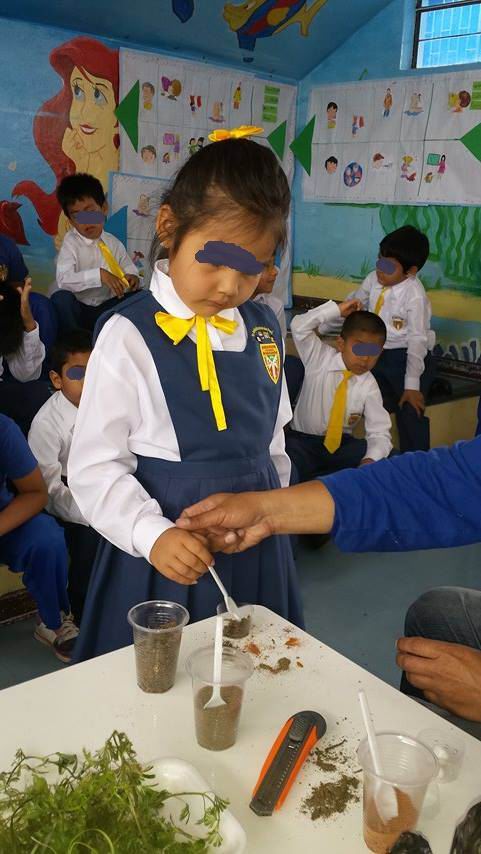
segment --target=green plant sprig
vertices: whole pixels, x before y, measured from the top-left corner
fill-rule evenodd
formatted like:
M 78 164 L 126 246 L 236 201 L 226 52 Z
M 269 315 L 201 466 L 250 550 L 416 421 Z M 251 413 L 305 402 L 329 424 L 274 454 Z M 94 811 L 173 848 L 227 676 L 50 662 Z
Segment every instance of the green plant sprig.
M 152 768 L 140 765 L 130 739 L 123 733 L 114 731 L 103 747 L 95 753 L 84 750 L 81 757 L 74 754 L 55 753 L 45 757 L 29 756 L 18 749 L 11 770 L 0 773 L 0 854 L 141 854 L 164 852 L 171 854 L 201 854 L 221 845 L 220 819 L 229 802 L 206 792 L 188 792 L 173 794 L 156 786 Z M 204 814 L 196 824 L 205 826 L 206 835 L 198 840 L 188 832 L 187 826 L 190 819 L 190 806 L 184 799 L 189 796 L 202 797 Z M 172 798 L 183 802 L 178 825 L 159 813 L 161 809 Z M 55 772 L 55 782 L 49 783 L 45 777 Z

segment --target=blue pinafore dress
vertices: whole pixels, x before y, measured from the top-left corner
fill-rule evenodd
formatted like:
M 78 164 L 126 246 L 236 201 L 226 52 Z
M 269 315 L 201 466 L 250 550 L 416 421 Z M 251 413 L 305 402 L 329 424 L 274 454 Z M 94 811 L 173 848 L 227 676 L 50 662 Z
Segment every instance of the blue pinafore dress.
M 228 427 L 225 431 L 217 431 L 209 394 L 200 389 L 195 342 L 186 337 L 176 346 L 155 323 L 154 314 L 162 308 L 149 291 L 133 297 L 118 311 L 137 327 L 153 357 L 178 441 L 181 462 L 138 456 L 135 476 L 150 496 L 158 501 L 165 517 L 175 521 L 185 508 L 212 494 L 276 489 L 280 486 L 278 475 L 269 453 L 279 407 L 282 378 L 282 337 L 276 318 L 268 307 L 250 302 L 239 308 L 247 330 L 247 345 L 243 352 L 215 351 L 214 356 Z M 133 557 L 103 539 L 98 551 L 90 583 L 74 660 L 80 661 L 115 650 L 132 642 L 131 629 L 127 622 L 127 611 L 138 602 L 156 599 L 174 601 L 188 608 L 192 622 L 213 616 L 222 597 L 209 573 L 192 586 L 183 586 L 166 578 L 144 559 Z M 216 554 L 216 569 L 227 589 L 236 601 L 264 605 L 302 628 L 303 617 L 296 571 L 289 536 L 273 536 L 245 552 L 232 555 Z M 100 328 L 112 314 L 108 313 L 99 322 Z

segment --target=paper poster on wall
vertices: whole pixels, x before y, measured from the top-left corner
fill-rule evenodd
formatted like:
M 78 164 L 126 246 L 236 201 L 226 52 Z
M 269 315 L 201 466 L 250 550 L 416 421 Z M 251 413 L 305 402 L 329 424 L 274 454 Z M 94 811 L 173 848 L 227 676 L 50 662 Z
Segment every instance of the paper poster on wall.
M 456 140 L 441 141 L 426 141 L 424 151 L 424 165 L 419 197 L 423 200 L 429 202 L 461 204 L 473 204 L 479 200 L 479 188 L 481 184 L 481 164 L 462 143 Z
M 209 130 L 213 130 L 229 126 L 230 122 L 230 80 L 212 75 L 209 81 L 209 95 L 207 105 L 207 123 Z
M 138 153 L 131 149 L 123 162 L 123 168 L 129 168 L 133 172 L 143 176 L 156 177 L 158 173 L 158 125 L 147 123 L 139 123 L 139 140 Z
M 321 89 L 315 89 L 312 91 L 309 105 L 309 115 L 316 115 L 316 120 L 313 141 L 316 143 L 329 143 L 341 141 L 342 131 L 344 123 L 344 117 L 346 113 L 346 98 L 344 89 L 336 87 L 324 87 Z
M 160 178 L 170 178 L 176 173 L 182 164 L 181 151 L 181 143 L 183 135 L 183 128 L 173 125 L 159 125 L 158 131 L 159 135 L 158 142 L 157 169 L 157 176 Z
M 340 144 L 330 144 L 317 146 L 316 147 L 318 154 L 316 158 L 316 162 L 313 162 L 313 171 L 316 177 L 315 191 L 317 195 L 327 199 L 334 199 L 339 195 L 342 178 L 343 148 Z
M 185 75 L 183 67 L 180 63 L 175 63 L 167 62 L 160 58 L 159 63 L 159 85 L 158 108 L 158 120 L 160 124 L 168 124 L 183 125 L 183 100 L 185 100 Z
M 141 69 L 137 69 L 137 78 L 139 81 L 140 87 L 139 122 L 157 123 L 158 119 L 158 96 L 159 92 L 158 79 L 158 61 L 147 59 L 142 65 Z M 132 67 L 132 78 L 136 75 Z
M 459 139 L 465 134 L 481 123 L 481 71 L 470 73 L 466 72 L 465 76 L 458 74 L 447 75 L 437 79 L 434 89 L 431 110 L 426 135 L 426 139 Z
M 340 153 L 339 166 L 340 173 L 339 188 L 339 198 L 346 201 L 351 201 L 358 200 L 364 196 L 366 192 L 366 180 L 368 171 L 369 159 L 369 145 L 365 143 L 350 143 L 339 146 Z
M 208 136 L 208 128 L 196 128 L 190 127 L 183 129 L 181 137 L 181 163 L 185 162 L 190 157 L 209 143 Z
M 393 202 L 395 195 L 399 153 L 399 144 L 391 142 L 377 142 L 369 145 L 368 164 L 368 171 L 365 190 L 366 198 L 386 203 Z
M 370 140 L 382 142 L 397 142 L 400 137 L 404 103 L 404 85 L 396 81 L 390 81 L 374 86 L 373 91 Z
M 408 80 L 406 84 L 401 129 L 401 140 L 410 140 L 417 141 L 424 140 L 428 122 L 431 104 L 433 88 L 433 83 L 426 78 L 413 79 Z
M 396 192 L 395 190 L 396 201 L 410 203 L 418 200 L 418 194 L 422 176 L 423 164 L 424 142 L 403 142 L 399 144 L 396 172 Z
M 162 195 L 168 185 L 167 182 L 156 179 L 142 178 L 135 175 L 127 175 L 120 173 L 113 173 L 111 179 L 111 210 L 113 214 L 127 205 L 127 249 L 146 287 L 150 279 L 150 273 L 149 256 L 153 238 L 155 234 L 155 224 L 157 212 L 161 202 Z
M 209 96 L 209 75 L 204 71 L 187 68 L 185 75 L 185 85 L 183 101 L 183 124 L 186 126 L 207 126 L 207 104 Z
M 359 87 L 355 85 L 354 86 L 345 88 L 343 108 L 342 114 L 338 115 L 336 121 L 336 127 L 339 123 L 339 132 L 337 139 L 342 142 L 348 142 L 352 141 L 361 142 L 369 141 L 371 137 L 371 129 L 373 106 L 373 89 L 370 87 Z
M 208 133 L 210 129 L 253 124 L 263 127 L 263 135 L 256 140 L 273 151 L 268 137 L 286 122 L 284 153 L 282 164 L 291 185 L 294 175 L 295 159 L 289 147 L 295 135 L 297 87 L 259 79 L 246 73 L 188 61 L 178 63 L 175 59 L 120 49 L 120 70 L 121 90 L 124 98 L 135 83 L 152 82 L 156 93 L 148 87 L 140 91 L 138 152 L 135 151 L 124 127 L 120 124 L 121 154 L 121 168 L 123 173 L 131 173 L 139 179 L 161 179 L 167 187 L 173 176 L 184 162 L 201 148 L 209 144 Z M 283 261 L 276 288 L 289 302 L 290 274 L 290 252 Z M 136 251 L 145 253 L 138 230 L 128 238 L 136 243 Z M 139 204 L 136 188 L 132 195 L 131 206 Z
M 256 80 L 253 85 L 252 104 L 252 124 L 264 128 L 264 136 L 268 136 L 275 128 L 284 121 L 289 121 L 295 99 L 296 90 L 291 86 L 278 83 Z
M 252 115 L 253 80 L 246 78 L 241 78 L 240 76 L 231 80 L 229 102 L 230 108 L 229 127 L 236 127 L 244 124 L 246 125 L 250 124 Z

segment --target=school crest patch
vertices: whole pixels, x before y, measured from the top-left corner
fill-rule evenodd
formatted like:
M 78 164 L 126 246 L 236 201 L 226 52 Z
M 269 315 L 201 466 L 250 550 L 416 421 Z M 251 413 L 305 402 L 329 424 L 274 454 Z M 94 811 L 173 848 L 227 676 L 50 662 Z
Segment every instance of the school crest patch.
M 404 322 L 403 318 L 399 317 L 392 317 L 391 321 L 394 328 L 398 331 L 400 331 L 404 326 Z
M 252 332 L 252 335 L 258 343 L 262 359 L 268 375 L 274 384 L 276 385 L 281 375 L 281 356 L 272 330 L 266 327 L 255 327 Z
M 348 426 L 351 427 L 355 426 L 357 424 L 361 417 L 361 413 L 351 413 L 348 418 Z
M 0 282 L 4 282 L 8 280 L 9 272 L 8 268 L 5 264 L 0 264 Z

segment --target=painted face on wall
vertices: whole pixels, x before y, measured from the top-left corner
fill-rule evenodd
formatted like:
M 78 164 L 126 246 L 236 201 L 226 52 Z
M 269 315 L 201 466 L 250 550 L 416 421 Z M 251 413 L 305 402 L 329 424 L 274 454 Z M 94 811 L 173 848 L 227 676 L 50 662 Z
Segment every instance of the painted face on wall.
M 72 92 L 72 101 L 69 117 L 72 129 L 77 133 L 79 146 L 84 148 L 87 153 L 95 153 L 106 146 L 113 147 L 113 139 L 117 122 L 114 111 L 116 106 L 114 93 L 112 85 L 109 80 L 91 75 L 86 76 L 86 72 L 82 72 L 78 67 L 74 67 L 71 74 L 70 81 Z

